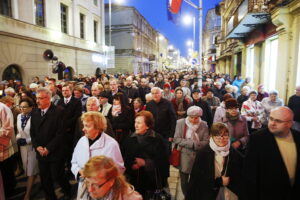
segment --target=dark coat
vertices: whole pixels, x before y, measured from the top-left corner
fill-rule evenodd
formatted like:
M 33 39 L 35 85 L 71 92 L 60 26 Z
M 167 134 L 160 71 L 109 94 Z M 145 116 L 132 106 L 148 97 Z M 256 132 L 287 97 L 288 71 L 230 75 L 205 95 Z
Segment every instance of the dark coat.
M 146 104 L 146 102 L 145 95 L 151 92 L 151 91 L 150 87 L 147 87 L 147 86 L 143 88 L 143 87 L 140 86 L 138 89 L 140 97 L 144 104 Z
M 123 90 L 125 94 L 126 94 L 128 98 L 132 99 L 132 102 L 135 98 L 139 97 L 139 93 L 137 88 L 133 88 L 132 86 L 130 87 L 124 87 Z
M 211 126 L 213 122 L 213 118 L 211 109 L 208 103 L 204 101 L 201 98 L 199 101 L 193 100 L 193 101 L 189 106 L 189 107 L 194 105 L 197 106 L 201 107 L 203 111 L 203 113 L 201 117 L 202 120 L 206 121 L 209 127 L 211 127 Z
M 274 135 L 266 128 L 256 132 L 251 135 L 248 143 L 248 147 L 246 152 L 244 177 L 245 183 L 245 199 L 258 200 L 294 200 L 299 199 L 300 195 L 300 133 L 296 131 L 292 130 L 293 137 L 296 144 L 297 152 L 297 164 L 296 168 L 295 181 L 293 186 L 291 186 L 290 179 Z
M 39 160 L 52 162 L 50 161 L 57 161 L 65 159 L 65 146 L 62 144 L 65 138 L 63 132 L 64 128 L 63 125 L 62 114 L 63 110 L 61 107 L 57 107 L 52 104 L 47 111 L 44 116 L 41 116 L 41 109 L 34 109 L 32 112 L 30 132 L 32 144 L 35 150 L 39 146 L 46 147 L 50 153 L 46 157 L 41 157 L 37 151 L 37 159 Z
M 178 106 L 176 100 L 176 98 L 173 98 L 171 101 L 172 104 L 175 111 L 176 115 L 178 119 L 183 118 L 184 118 L 188 115 L 187 114 L 186 112 L 184 116 L 178 116 L 177 110 L 178 112 Z M 188 107 L 188 103 L 189 104 L 187 99 L 184 98 L 183 101 L 183 107 L 184 111 L 187 111 Z
M 218 194 L 219 190 L 222 185 L 222 181 L 221 177 L 215 178 L 215 155 L 214 151 L 210 147 L 208 143 L 204 148 L 200 150 L 197 154 L 190 176 L 186 198 L 186 200 L 215 200 Z M 234 193 L 239 196 L 239 191 L 241 191 L 241 186 L 242 164 L 243 162 L 242 157 L 235 149 L 231 148 L 229 155 L 225 159 L 224 165 L 225 166 L 228 160 L 228 165 L 227 169 L 226 176 L 230 177 L 230 181 L 227 187 Z M 223 171 L 226 167 L 224 166 Z
M 118 88 L 118 93 L 122 93 L 124 97 L 124 101 L 126 104 L 127 106 L 129 103 L 128 96 L 126 94 L 122 89 Z M 107 93 L 109 97 L 108 100 L 109 103 L 113 105 L 113 96 L 114 96 L 112 92 L 113 91 L 111 91 L 107 92 Z
M 162 97 L 159 103 L 157 103 L 153 100 L 147 103 L 146 106 L 146 110 L 151 112 L 152 113 L 155 120 L 155 122 L 154 131 L 160 134 L 165 138 L 169 138 L 169 137 L 173 138 L 175 133 L 176 123 L 177 120 L 175 111 L 171 103 L 167 100 L 163 98 Z
M 67 105 L 66 103 L 65 105 L 64 98 L 60 99 L 57 105 L 57 107 L 61 106 L 64 110 L 63 113 L 65 128 L 65 133 L 68 134 L 74 135 L 76 125 L 78 117 L 80 117 L 82 113 L 82 105 L 80 100 L 75 98 L 72 96 L 70 100 Z
M 168 175 L 168 157 L 162 136 L 157 133 L 153 131 L 148 131 L 143 141 L 139 144 L 137 136 L 134 132 L 130 137 L 125 140 L 121 148 L 122 153 L 125 164 L 126 169 L 125 173 L 128 177 L 130 183 L 134 185 L 136 189 L 142 193 L 145 190 L 153 190 L 157 188 L 155 174 L 157 172 L 162 180 L 166 179 Z M 132 170 L 132 165 L 135 164 L 135 158 L 143 158 L 146 162 L 146 166 L 142 167 L 138 170 Z M 163 183 L 158 183 L 162 186 L 164 186 Z M 155 173 L 155 169 L 157 170 Z

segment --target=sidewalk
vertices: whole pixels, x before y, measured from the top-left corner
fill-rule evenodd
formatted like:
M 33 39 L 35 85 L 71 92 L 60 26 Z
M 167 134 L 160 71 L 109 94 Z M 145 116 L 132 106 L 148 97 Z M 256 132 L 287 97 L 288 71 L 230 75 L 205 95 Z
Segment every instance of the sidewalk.
M 178 169 L 177 169 L 172 166 L 170 166 L 170 177 L 168 179 L 170 191 L 172 198 L 172 200 L 184 200 L 184 198 L 181 190 L 180 181 L 179 173 Z

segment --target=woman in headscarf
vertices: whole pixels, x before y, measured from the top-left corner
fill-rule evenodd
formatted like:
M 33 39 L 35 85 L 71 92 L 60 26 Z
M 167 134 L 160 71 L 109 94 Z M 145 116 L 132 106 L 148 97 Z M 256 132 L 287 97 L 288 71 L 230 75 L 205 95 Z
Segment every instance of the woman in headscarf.
M 194 161 L 196 156 L 196 152 L 202 148 L 207 144 L 209 140 L 208 131 L 208 126 L 206 122 L 201 120 L 201 117 L 203 112 L 201 108 L 197 106 L 192 106 L 188 108 L 187 113 L 188 116 L 186 118 L 178 120 L 177 122 L 174 139 L 173 141 L 175 145 L 178 145 L 181 150 L 180 162 L 179 169 L 180 173 L 181 187 L 184 195 L 186 195 L 187 185 Z
M 242 159 L 239 153 L 234 148 L 230 148 L 231 145 L 229 137 L 229 131 L 226 125 L 222 123 L 215 123 L 211 126 L 209 143 L 198 152 L 193 166 L 187 191 L 186 200 L 237 200 L 241 190 L 242 163 Z
M 177 117 L 177 119 L 181 119 L 186 117 L 186 110 L 187 112 L 189 102 L 188 101 L 185 97 L 182 88 L 176 88 L 175 91 L 175 97 L 171 102 L 175 110 Z

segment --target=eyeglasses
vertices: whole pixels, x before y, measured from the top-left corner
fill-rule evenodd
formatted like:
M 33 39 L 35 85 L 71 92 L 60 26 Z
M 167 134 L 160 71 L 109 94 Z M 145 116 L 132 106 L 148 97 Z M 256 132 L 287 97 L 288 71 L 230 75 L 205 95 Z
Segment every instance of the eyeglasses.
M 213 137 L 215 137 L 215 138 L 219 140 L 224 139 L 228 139 L 229 137 L 229 135 L 218 135 Z
M 107 179 L 104 183 L 100 184 L 95 183 L 91 183 L 87 180 L 84 181 L 85 184 L 88 188 L 91 187 L 95 189 L 99 189 L 103 187 L 106 183 L 110 181 L 110 179 Z
M 29 106 L 19 106 L 19 109 L 25 109 L 29 108 Z
M 43 100 L 49 97 L 38 97 L 35 99 L 39 100 Z
M 289 122 L 293 120 L 283 120 L 275 119 L 272 117 L 268 117 L 268 121 L 275 122 L 276 123 L 280 123 L 278 124 L 282 123 Z

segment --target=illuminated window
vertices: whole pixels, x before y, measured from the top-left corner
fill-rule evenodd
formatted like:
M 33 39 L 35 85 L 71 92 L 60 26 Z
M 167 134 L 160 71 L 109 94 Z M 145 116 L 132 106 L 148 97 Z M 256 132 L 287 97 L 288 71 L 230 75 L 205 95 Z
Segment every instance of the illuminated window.
M 35 0 L 35 13 L 36 21 L 36 25 L 43 26 L 45 26 L 44 21 L 44 0 Z
M 276 89 L 275 87 L 276 81 L 277 63 L 278 42 L 278 37 L 276 36 L 266 40 L 265 55 L 265 60 L 264 79 L 264 83 L 266 90 L 271 90 Z

